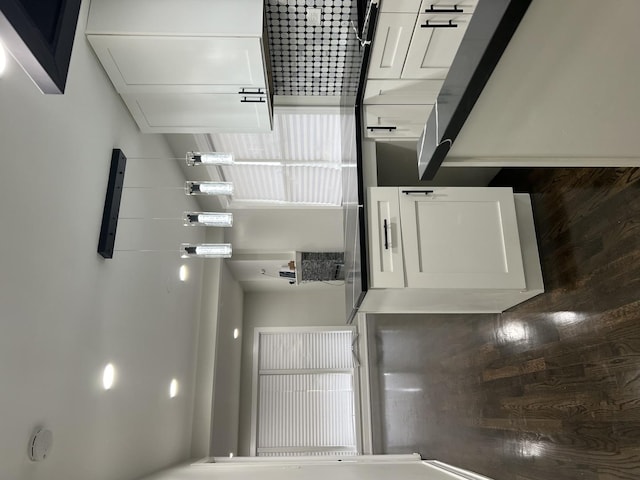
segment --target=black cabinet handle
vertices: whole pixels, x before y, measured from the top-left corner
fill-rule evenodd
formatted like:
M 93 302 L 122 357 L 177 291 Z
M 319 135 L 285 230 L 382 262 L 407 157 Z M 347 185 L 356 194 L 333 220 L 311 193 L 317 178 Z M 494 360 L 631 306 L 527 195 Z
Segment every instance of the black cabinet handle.
M 397 127 L 395 126 L 368 126 L 367 129 L 371 131 L 380 130 L 393 131 L 397 129 Z
M 452 8 L 448 8 L 436 9 L 434 5 L 431 5 L 430 8 L 425 9 L 424 13 L 436 13 L 434 14 L 443 13 L 464 13 L 464 10 L 458 7 L 457 5 Z
M 251 98 L 243 97 L 240 102 L 243 103 L 264 103 L 267 101 L 263 98 Z
M 434 192 L 431 190 L 403 190 L 402 193 L 404 193 L 406 195 L 415 194 L 419 194 L 428 195 Z
M 254 91 L 250 91 L 253 89 L 248 89 L 243 87 L 238 93 L 238 94 L 259 95 L 265 95 L 265 91 L 264 93 L 261 88 L 254 89 Z
M 453 23 L 453 20 L 449 20 L 448 23 L 432 23 L 428 20 L 427 19 L 425 24 L 420 25 L 421 28 L 457 28 L 458 24 Z
M 388 226 L 387 221 L 385 218 L 383 221 L 384 241 L 384 246 L 385 250 L 388 250 L 389 248 L 388 237 Z

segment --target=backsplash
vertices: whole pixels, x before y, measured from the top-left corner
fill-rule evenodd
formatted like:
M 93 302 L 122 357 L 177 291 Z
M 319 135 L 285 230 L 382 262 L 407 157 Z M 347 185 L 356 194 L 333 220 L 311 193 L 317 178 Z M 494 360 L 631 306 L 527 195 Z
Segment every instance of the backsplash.
M 266 0 L 265 8 L 275 95 L 321 96 L 334 95 L 356 95 L 361 59 L 360 45 L 351 24 L 351 20 L 357 23 L 356 0 Z M 322 26 L 307 26 L 306 11 L 309 7 L 322 8 Z

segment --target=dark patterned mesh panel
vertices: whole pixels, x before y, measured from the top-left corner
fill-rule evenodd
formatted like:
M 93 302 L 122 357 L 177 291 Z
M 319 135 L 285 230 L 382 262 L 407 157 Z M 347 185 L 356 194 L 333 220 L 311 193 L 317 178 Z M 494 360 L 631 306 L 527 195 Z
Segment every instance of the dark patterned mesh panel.
M 360 45 L 351 24 L 352 19 L 357 25 L 356 1 L 350 0 L 266 0 L 265 5 L 275 95 L 323 96 L 330 95 L 356 95 L 361 58 Z M 322 26 L 307 26 L 306 11 L 308 7 L 317 7 L 322 9 Z

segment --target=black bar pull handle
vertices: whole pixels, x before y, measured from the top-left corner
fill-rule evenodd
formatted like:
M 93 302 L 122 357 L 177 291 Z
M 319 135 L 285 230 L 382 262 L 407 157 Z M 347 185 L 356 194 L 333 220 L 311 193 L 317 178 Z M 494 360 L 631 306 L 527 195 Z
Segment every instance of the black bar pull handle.
M 251 98 L 243 97 L 240 102 L 243 103 L 264 103 L 267 101 L 263 98 Z
M 244 87 L 238 93 L 238 94 L 259 95 L 265 95 L 265 91 L 264 93 L 261 88 L 253 89 L 248 89 Z
M 434 190 L 403 190 L 402 193 L 404 193 L 406 195 L 415 194 L 419 194 L 428 195 L 434 192 L 432 191 Z
M 425 9 L 424 13 L 436 13 L 434 14 L 443 13 L 464 13 L 464 10 L 460 8 L 456 5 L 452 8 L 443 8 L 439 9 L 435 8 L 435 5 L 431 5 L 430 8 Z
M 384 246 L 385 250 L 388 250 L 389 248 L 388 235 L 388 231 L 390 227 L 388 224 L 386 219 L 383 220 L 384 241 Z
M 421 28 L 457 28 L 458 24 L 453 23 L 453 20 L 449 20 L 448 23 L 432 23 L 431 24 L 429 20 L 426 20 L 425 24 L 420 25 Z
M 371 131 L 380 130 L 393 131 L 397 129 L 397 127 L 395 126 L 367 126 L 366 128 Z

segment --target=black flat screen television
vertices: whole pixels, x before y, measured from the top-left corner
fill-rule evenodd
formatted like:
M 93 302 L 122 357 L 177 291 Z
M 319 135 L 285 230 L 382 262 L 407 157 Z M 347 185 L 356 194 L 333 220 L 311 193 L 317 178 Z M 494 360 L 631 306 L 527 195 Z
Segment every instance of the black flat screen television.
M 10 52 L 43 93 L 56 94 L 64 93 L 80 7 L 81 0 L 0 0 L 0 38 Z

